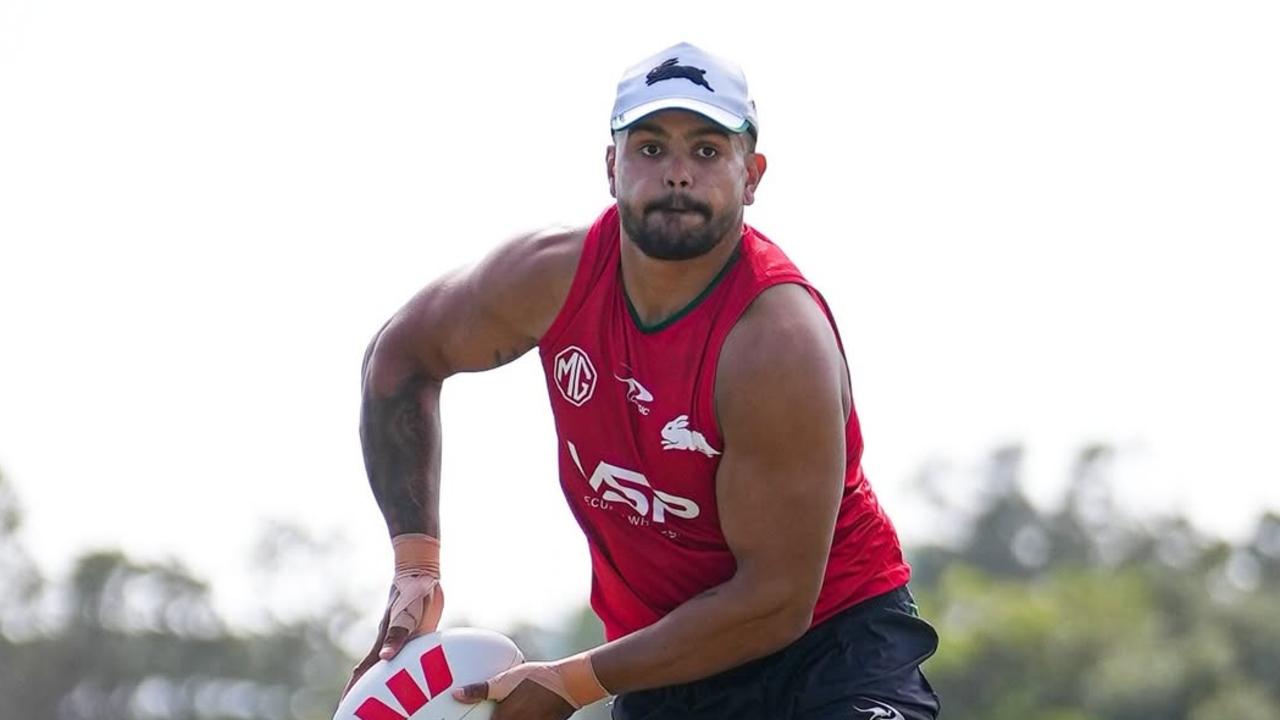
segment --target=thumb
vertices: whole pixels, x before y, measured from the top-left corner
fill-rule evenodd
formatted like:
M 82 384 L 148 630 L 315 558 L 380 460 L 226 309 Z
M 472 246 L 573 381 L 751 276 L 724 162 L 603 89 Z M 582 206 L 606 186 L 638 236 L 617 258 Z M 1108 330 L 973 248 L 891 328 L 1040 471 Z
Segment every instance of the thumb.
M 406 641 L 409 635 L 409 629 L 402 627 L 393 627 L 388 630 L 385 640 L 379 653 L 379 658 L 389 660 L 399 653 Z
M 473 704 L 489 699 L 489 682 L 486 681 L 467 685 L 454 691 L 451 696 L 462 703 Z

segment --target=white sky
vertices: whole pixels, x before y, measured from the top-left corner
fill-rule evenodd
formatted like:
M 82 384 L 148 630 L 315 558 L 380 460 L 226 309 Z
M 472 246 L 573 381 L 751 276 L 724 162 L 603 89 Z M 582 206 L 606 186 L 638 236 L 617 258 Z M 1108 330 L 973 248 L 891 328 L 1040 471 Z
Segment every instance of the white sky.
M 971 466 L 1002 441 L 1028 442 L 1037 498 L 1053 497 L 1074 447 L 1094 439 L 1123 447 L 1123 493 L 1134 507 L 1189 511 L 1204 528 L 1239 538 L 1262 507 L 1280 508 L 1277 244 L 1280 234 L 1280 6 L 1273 2 L 1033 2 L 802 3 L 560 4 L 245 2 L 0 0 L 0 465 L 26 505 L 25 544 L 56 575 L 87 547 L 117 546 L 144 558 L 178 557 L 213 582 L 220 604 L 241 618 L 280 598 L 257 598 L 247 572 L 249 547 L 266 519 L 284 519 L 345 540 L 350 560 L 339 570 L 299 568 L 297 588 L 352 591 L 376 608 L 389 572 L 389 544 L 363 474 L 357 437 L 358 368 L 366 340 L 412 291 L 444 270 L 476 258 L 509 233 L 553 221 L 587 222 L 609 202 L 602 165 L 614 82 L 628 64 L 684 39 L 742 63 L 759 106 L 770 170 L 748 220 L 777 240 L 830 298 L 846 340 L 866 438 L 868 470 L 909 543 L 929 529 L 906 485 L 923 462 L 940 458 Z M 501 627 L 515 617 L 547 622 L 587 594 L 586 550 L 556 488 L 551 422 L 535 356 L 498 371 L 449 381 L 445 393 L 444 562 L 451 620 Z

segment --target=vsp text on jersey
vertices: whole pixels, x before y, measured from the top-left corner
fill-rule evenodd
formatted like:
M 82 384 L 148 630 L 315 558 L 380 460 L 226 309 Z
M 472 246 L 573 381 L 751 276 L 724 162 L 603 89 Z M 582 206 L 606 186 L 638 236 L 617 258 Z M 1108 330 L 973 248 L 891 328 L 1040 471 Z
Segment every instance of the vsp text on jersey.
M 558 436 L 561 487 L 588 541 L 593 569 L 592 604 L 611 640 L 649 625 L 690 598 L 731 578 L 737 564 L 721 531 L 715 500 L 715 478 L 724 446 L 715 418 L 714 397 L 717 363 L 724 340 L 745 309 L 764 289 L 783 282 L 805 286 L 831 319 L 826 304 L 777 246 L 747 225 L 739 248 L 722 272 L 689 307 L 656 327 L 642 328 L 632 312 L 621 281 L 619 220 L 616 206 L 602 213 L 587 233 L 580 262 L 565 304 L 539 345 Z M 844 489 L 823 584 L 814 612 L 814 625 L 852 605 L 905 584 L 910 573 L 893 528 L 861 470 L 862 440 L 856 412 L 852 408 L 846 424 L 847 460 Z M 777 523 L 795 522 L 797 518 L 777 517 Z

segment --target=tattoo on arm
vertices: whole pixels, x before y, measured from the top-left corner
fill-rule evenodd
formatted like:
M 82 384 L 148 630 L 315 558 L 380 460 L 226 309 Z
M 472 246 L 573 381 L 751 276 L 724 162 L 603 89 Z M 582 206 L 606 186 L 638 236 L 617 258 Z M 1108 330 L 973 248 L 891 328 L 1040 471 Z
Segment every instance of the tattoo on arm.
M 392 536 L 419 531 L 439 538 L 438 506 L 440 465 L 439 381 L 421 372 L 408 378 L 391 394 L 384 397 L 377 396 L 368 379 L 369 367 L 376 343 L 376 338 L 366 352 L 363 364 L 364 386 L 360 426 L 360 433 L 366 469 L 372 490 Z M 509 363 L 537 345 L 536 339 L 523 339 L 518 346 L 506 350 L 494 349 L 492 368 Z
M 366 469 L 372 490 L 392 536 L 419 531 L 439 538 L 438 501 L 440 459 L 439 382 L 420 374 L 408 378 L 393 394 L 378 398 L 366 381 L 361 412 L 360 433 Z

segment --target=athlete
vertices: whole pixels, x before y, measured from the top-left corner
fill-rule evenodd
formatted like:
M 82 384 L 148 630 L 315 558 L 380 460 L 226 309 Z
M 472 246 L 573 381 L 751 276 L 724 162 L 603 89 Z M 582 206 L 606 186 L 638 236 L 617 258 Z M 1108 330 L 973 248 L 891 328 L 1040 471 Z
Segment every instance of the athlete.
M 445 598 L 439 582 L 439 392 L 446 377 L 503 365 L 537 346 L 545 373 L 557 435 L 562 492 L 589 542 L 593 574 L 591 604 L 605 625 L 606 644 L 556 662 L 526 663 L 454 694 L 463 701 L 497 700 L 496 720 L 557 720 L 612 694 L 615 720 L 936 718 L 939 702 L 919 669 L 938 644 L 934 630 L 917 616 L 898 539 L 861 469 L 862 440 L 840 339 L 827 304 L 776 245 L 743 221 L 744 206 L 753 203 L 768 164 L 756 147 L 759 124 L 740 69 L 693 46 L 680 43 L 630 69 L 619 82 L 605 167 L 614 204 L 587 227 L 543 230 L 511 239 L 470 269 L 441 277 L 421 291 L 380 330 L 364 358 L 361 436 L 370 483 L 392 538 L 396 575 L 375 647 L 353 672 L 356 678 L 381 657 L 393 657 L 409 637 L 435 629 Z

